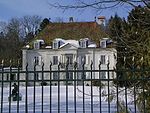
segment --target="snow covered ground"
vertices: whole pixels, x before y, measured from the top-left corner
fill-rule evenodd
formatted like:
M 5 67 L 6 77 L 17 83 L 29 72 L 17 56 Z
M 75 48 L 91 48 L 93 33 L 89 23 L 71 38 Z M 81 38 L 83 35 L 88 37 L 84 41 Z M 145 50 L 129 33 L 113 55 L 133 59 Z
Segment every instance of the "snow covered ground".
M 50 113 L 50 102 L 52 106 L 51 109 L 51 113 L 58 113 L 58 105 L 60 108 L 60 113 L 66 113 L 66 109 L 68 109 L 68 113 L 75 113 L 75 107 L 77 112 L 78 113 L 83 113 L 83 107 L 85 107 L 85 113 L 91 113 L 92 108 L 91 107 L 91 103 L 92 103 L 93 111 L 93 113 L 100 113 L 100 108 L 102 112 L 103 113 L 108 113 L 108 105 L 109 107 L 107 96 L 101 97 L 101 101 L 100 103 L 99 88 L 97 87 L 93 87 L 93 94 L 92 92 L 93 98 L 93 102 L 92 102 L 91 95 L 91 87 L 89 86 L 84 86 L 84 96 L 83 93 L 83 87 L 81 86 L 75 86 L 77 87 L 72 86 L 68 86 L 68 93 L 66 93 L 66 86 L 60 86 L 60 91 L 58 94 L 58 86 L 51 86 L 51 94 L 50 91 L 50 86 L 44 86 L 43 89 L 44 89 L 43 98 L 43 107 L 44 113 Z M 17 113 L 17 106 L 19 106 L 19 113 L 25 113 L 25 104 L 26 100 L 25 96 L 26 88 L 22 86 L 21 88 L 20 86 L 20 92 L 22 95 L 22 101 L 19 101 L 19 105 L 18 103 L 14 101 L 10 104 L 8 100 L 9 90 L 9 88 L 4 88 L 4 89 L 3 96 L 4 94 L 3 101 L 3 113 L 8 113 L 9 107 L 11 104 L 11 113 Z M 36 86 L 35 98 L 35 107 L 36 113 L 41 113 L 42 107 L 42 86 Z M 34 87 L 29 87 L 27 88 L 28 96 L 27 100 L 28 104 L 28 113 L 33 113 L 34 105 Z M 110 113 L 116 113 L 117 109 L 116 105 L 116 101 L 114 98 L 114 100 L 110 102 Z M 127 103 L 131 113 L 134 113 L 134 103 L 130 100 L 134 99 L 131 97 L 127 97 L 129 98 L 128 103 Z M 123 93 L 120 97 L 119 95 L 119 100 L 122 99 L 121 101 L 123 101 L 125 100 L 125 96 Z M 101 92 L 103 92 L 107 93 L 107 87 L 106 89 Z M 83 95 L 84 97 L 84 106 L 83 103 Z M 68 101 L 68 108 L 66 107 L 67 103 Z M 50 94 L 52 98 L 50 101 Z M 68 98 L 66 98 L 67 96 L 68 94 Z M 58 101 L 58 97 L 60 98 Z M 1 95 L 1 90 L 0 93 Z M 76 90 L 76 94 L 75 92 Z M 76 102 L 75 100 L 76 98 Z M 59 102 L 59 106 L 58 104 Z

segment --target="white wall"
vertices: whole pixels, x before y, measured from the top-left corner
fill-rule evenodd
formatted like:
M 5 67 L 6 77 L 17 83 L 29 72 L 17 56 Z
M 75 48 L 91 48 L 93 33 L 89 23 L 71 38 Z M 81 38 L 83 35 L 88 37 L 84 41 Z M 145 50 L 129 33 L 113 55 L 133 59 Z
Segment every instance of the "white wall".
M 34 68 L 34 57 L 37 56 L 41 56 L 42 60 L 44 63 L 44 70 L 49 70 L 50 62 L 51 61 L 52 63 L 53 59 L 52 60 L 53 56 L 59 56 L 59 62 L 63 62 L 61 61 L 65 59 L 62 56 L 62 54 L 73 54 L 74 60 L 74 61 L 78 61 L 80 55 L 81 56 L 86 56 L 86 60 L 85 69 L 89 69 L 90 70 L 91 61 L 93 61 L 93 67 L 92 69 L 98 70 L 99 68 L 99 62 L 101 54 L 106 56 L 106 63 L 109 57 L 110 66 L 109 64 L 109 69 L 113 69 L 116 65 L 116 60 L 114 56 L 115 53 L 116 55 L 116 50 L 111 48 L 103 48 L 105 49 L 99 48 L 89 48 L 77 49 L 73 48 L 67 49 L 68 48 L 64 48 L 60 49 L 50 49 L 28 50 L 23 49 L 23 70 L 25 70 L 26 64 L 28 61 L 28 70 L 33 70 Z M 99 74 L 97 73 L 93 73 L 92 76 L 92 78 L 99 78 Z M 107 70 L 107 64 L 102 64 L 101 67 L 101 69 Z M 44 76 L 45 78 L 49 79 L 49 73 L 45 73 Z M 41 70 L 41 66 L 43 65 L 39 65 L 35 67 L 37 70 Z M 52 66 L 53 71 L 54 70 L 57 70 L 58 68 L 57 64 L 56 66 Z M 35 74 L 30 74 L 29 79 L 33 79 L 33 75 Z M 86 77 L 91 77 L 90 73 L 85 73 L 87 74 Z M 66 74 L 62 74 L 61 77 L 62 80 Z M 110 73 L 110 78 L 112 78 L 112 74 L 114 73 Z M 81 62 L 79 62 L 77 63 L 81 64 Z M 80 64 L 79 68 L 82 66 Z

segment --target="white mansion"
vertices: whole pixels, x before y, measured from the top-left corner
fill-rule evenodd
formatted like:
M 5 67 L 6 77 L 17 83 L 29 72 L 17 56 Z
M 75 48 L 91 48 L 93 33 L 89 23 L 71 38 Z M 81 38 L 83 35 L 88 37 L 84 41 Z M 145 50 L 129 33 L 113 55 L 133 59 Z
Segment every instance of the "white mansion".
M 116 65 L 116 49 L 113 48 L 108 45 L 112 45 L 112 40 L 105 38 L 101 40 L 100 41 L 99 46 L 98 46 L 93 42 L 87 38 L 83 39 L 78 40 L 80 41 L 74 40 L 65 40 L 60 38 L 56 38 L 58 39 L 53 40 L 52 46 L 47 46 L 43 47 L 45 41 L 41 40 L 35 40 L 33 45 L 34 45 L 32 49 L 31 49 L 28 44 L 22 51 L 23 51 L 23 67 L 22 65 L 23 70 L 26 70 L 26 66 L 28 62 L 28 71 L 33 71 L 34 69 L 35 64 L 36 66 L 36 70 L 42 70 L 42 65 L 44 62 L 44 70 L 50 70 L 50 65 L 51 63 L 51 68 L 53 71 L 58 70 L 58 64 L 60 64 L 60 70 L 66 70 L 66 64 L 68 64 L 68 70 L 73 70 L 75 61 L 77 65 L 77 69 L 82 70 L 83 64 L 84 62 L 84 70 L 91 70 L 91 62 L 92 64 L 92 70 L 99 70 L 99 64 L 101 61 L 101 70 L 107 70 L 107 65 L 109 61 L 109 69 L 113 69 Z M 44 79 L 48 79 L 57 80 L 59 76 L 59 79 L 69 79 L 73 80 L 75 77 L 74 72 L 69 72 L 66 78 L 66 72 L 60 72 L 58 76 L 58 72 L 52 72 L 52 74 L 48 73 L 44 73 Z M 40 80 L 43 78 L 42 77 L 41 73 L 30 73 L 28 75 L 28 79 L 31 80 Z M 108 78 L 108 72 L 102 71 L 100 76 L 103 80 Z M 91 79 L 91 73 L 87 71 L 83 78 L 90 79 Z M 93 78 L 99 79 L 99 75 L 98 72 L 93 72 L 92 77 Z M 77 79 L 82 79 L 83 75 L 79 72 L 76 76 Z M 109 78 L 111 78 L 115 77 L 115 73 L 113 72 L 109 72 Z M 73 81 L 69 81 L 71 85 L 72 84 L 74 83 Z M 53 82 L 52 84 L 57 84 L 57 82 Z M 22 79 L 26 79 L 24 77 L 22 75 Z M 61 82 L 61 84 L 66 84 L 63 82 Z M 79 81 L 78 84 L 82 84 Z M 84 83 L 88 85 L 88 82 Z

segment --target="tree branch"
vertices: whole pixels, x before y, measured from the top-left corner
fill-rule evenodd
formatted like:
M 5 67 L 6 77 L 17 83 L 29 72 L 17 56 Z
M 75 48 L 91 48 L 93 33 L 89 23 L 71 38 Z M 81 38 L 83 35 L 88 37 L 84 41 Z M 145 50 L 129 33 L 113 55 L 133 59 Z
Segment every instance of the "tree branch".
M 146 6 L 150 6 L 149 5 L 147 2 L 147 0 L 98 0 L 94 2 L 93 0 L 91 3 L 86 2 L 82 0 L 78 0 L 79 4 L 77 5 L 67 4 L 69 5 L 64 5 L 59 3 L 51 4 L 49 2 L 50 6 L 57 8 L 66 9 L 82 9 L 90 7 L 90 8 L 97 9 L 103 9 L 115 7 L 126 3 L 127 4 L 131 5 L 131 6 L 135 7 L 137 6 L 136 4 L 144 3 Z

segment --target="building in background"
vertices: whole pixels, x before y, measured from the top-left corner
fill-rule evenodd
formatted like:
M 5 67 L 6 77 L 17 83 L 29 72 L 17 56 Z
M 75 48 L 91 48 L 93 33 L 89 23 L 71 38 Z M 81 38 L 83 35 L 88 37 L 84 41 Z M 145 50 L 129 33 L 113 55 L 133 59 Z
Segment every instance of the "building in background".
M 70 17 L 68 21 L 69 22 L 51 22 L 41 31 L 40 32 L 36 37 L 36 39 L 40 39 L 44 40 L 47 45 L 51 45 L 52 41 L 56 38 L 60 37 L 66 39 L 72 39 L 79 40 L 84 38 L 87 37 L 91 40 L 98 44 L 100 39 L 102 39 L 104 37 L 108 37 L 108 35 L 106 34 L 104 26 L 105 22 L 105 17 L 103 16 L 99 17 L 95 17 L 95 19 L 93 19 L 93 21 L 75 21 L 73 17 Z
M 15 73 L 22 69 L 18 68 L 12 67 L 1 67 L 0 70 L 0 80 L 4 81 L 3 82 L 3 86 L 4 87 L 10 86 L 10 82 L 11 80 L 11 84 L 15 83 L 15 82 L 18 78 L 18 73 Z M 2 84 L 0 84 L 1 87 L 2 85 Z
M 116 65 L 116 49 L 115 49 L 111 46 L 113 42 L 112 41 L 111 39 L 105 38 L 101 39 L 98 46 L 95 42 L 93 42 L 88 38 L 86 38 L 78 40 L 67 40 L 59 38 L 57 38 L 52 41 L 51 45 L 43 46 L 45 45 L 44 40 L 39 39 L 34 41 L 32 50 L 28 45 L 22 50 L 23 52 L 23 67 L 22 65 L 23 70 L 26 70 L 26 65 L 28 62 L 28 71 L 33 71 L 35 66 L 38 71 L 42 70 L 42 63 L 44 63 L 44 70 L 50 70 L 50 63 L 51 65 L 51 69 L 54 72 L 50 73 L 44 73 L 44 79 L 48 80 L 50 79 L 55 80 L 57 81 L 52 82 L 52 85 L 57 85 L 58 81 L 56 80 L 69 79 L 68 84 L 72 85 L 75 83 L 74 82 L 70 80 L 77 79 L 81 80 L 76 83 L 79 85 L 83 84 L 82 83 L 82 79 L 103 79 L 107 79 L 109 74 L 109 78 L 113 78 L 115 77 L 115 73 L 114 72 L 110 72 L 104 71 L 100 72 L 100 77 L 98 72 L 93 72 L 92 74 L 92 78 L 91 77 L 91 73 L 89 72 L 78 72 L 75 76 L 74 72 L 70 72 L 66 73 L 67 72 L 62 72 L 58 73 L 57 70 L 67 70 L 74 70 L 74 66 L 76 62 L 77 68 L 75 69 L 82 70 L 91 70 L 91 63 L 92 65 L 92 70 L 99 70 L 99 64 L 101 61 L 101 70 L 107 70 L 107 65 L 109 61 L 109 69 L 112 70 Z M 29 73 L 28 75 L 28 79 L 31 80 L 41 80 L 42 78 L 42 74 L 41 72 L 39 73 Z M 67 81 L 63 81 L 59 83 L 65 86 L 66 82 Z M 86 82 L 85 80 L 85 85 L 90 85 L 90 82 Z M 25 79 L 25 75 L 22 75 L 22 79 Z M 40 85 L 41 83 L 42 82 L 38 82 L 35 84 Z M 32 85 L 34 83 L 29 82 L 29 85 Z M 49 82 L 46 83 L 49 84 Z

